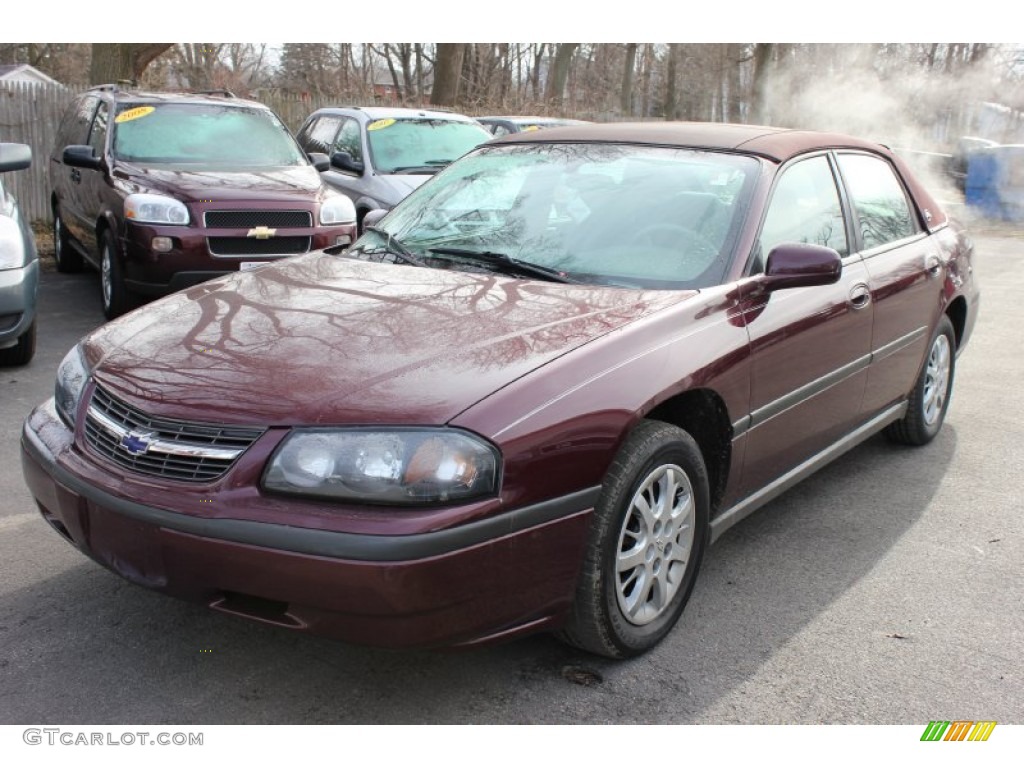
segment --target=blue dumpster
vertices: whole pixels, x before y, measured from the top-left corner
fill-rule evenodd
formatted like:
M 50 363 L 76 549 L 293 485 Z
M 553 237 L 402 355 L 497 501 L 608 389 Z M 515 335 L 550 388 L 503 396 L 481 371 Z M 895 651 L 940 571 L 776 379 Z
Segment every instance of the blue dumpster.
M 973 151 L 969 156 L 965 192 L 966 203 L 988 218 L 1019 222 L 1024 222 L 1024 145 L 1002 145 Z

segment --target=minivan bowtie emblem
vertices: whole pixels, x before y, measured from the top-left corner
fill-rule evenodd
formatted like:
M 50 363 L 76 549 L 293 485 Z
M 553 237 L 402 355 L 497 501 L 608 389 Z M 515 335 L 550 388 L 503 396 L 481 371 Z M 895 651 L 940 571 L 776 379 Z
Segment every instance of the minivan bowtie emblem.
M 268 239 L 276 235 L 276 229 L 270 228 L 266 226 L 259 226 L 248 230 L 247 237 L 263 240 Z
M 130 455 L 137 456 L 144 454 L 149 450 L 154 433 L 152 432 L 138 432 L 132 431 L 122 437 L 119 445 Z

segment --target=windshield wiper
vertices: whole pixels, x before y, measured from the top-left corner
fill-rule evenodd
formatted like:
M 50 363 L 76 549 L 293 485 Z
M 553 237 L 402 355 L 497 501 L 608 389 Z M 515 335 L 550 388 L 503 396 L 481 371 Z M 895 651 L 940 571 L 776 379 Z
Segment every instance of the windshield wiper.
M 429 175 L 436 174 L 441 168 L 440 166 L 427 164 L 421 165 L 396 167 L 389 172 L 394 173 L 400 173 L 423 174 Z
M 566 273 L 556 269 L 516 259 L 502 253 L 490 251 L 477 251 L 454 247 L 436 247 L 428 249 L 429 253 L 436 256 L 451 256 L 458 260 L 462 260 L 494 267 L 507 274 L 527 275 L 554 282 L 565 283 L 573 283 L 578 282 L 569 277 Z
M 371 232 L 385 239 L 384 251 L 399 258 L 406 263 L 421 267 L 428 267 L 424 263 L 396 238 L 389 232 L 381 228 L 374 226 L 368 226 L 364 228 L 364 232 Z M 368 251 L 365 246 L 360 249 L 366 253 L 373 253 L 377 251 Z

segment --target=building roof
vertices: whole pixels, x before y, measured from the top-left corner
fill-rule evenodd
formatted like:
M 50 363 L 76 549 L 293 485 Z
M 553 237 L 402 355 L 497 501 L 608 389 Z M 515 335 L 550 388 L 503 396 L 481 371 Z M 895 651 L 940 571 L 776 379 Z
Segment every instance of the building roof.
M 59 85 L 58 81 L 52 78 L 29 64 L 9 64 L 5 65 L 0 65 L 0 80 L 8 82 L 18 82 L 41 83 Z

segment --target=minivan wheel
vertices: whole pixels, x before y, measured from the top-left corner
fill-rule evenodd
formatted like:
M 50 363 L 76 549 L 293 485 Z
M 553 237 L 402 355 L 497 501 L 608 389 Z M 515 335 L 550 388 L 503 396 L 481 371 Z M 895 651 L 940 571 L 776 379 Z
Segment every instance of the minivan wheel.
M 55 205 L 53 212 L 53 223 L 52 227 L 54 254 L 57 270 L 62 273 L 72 273 L 81 271 L 83 267 L 83 258 L 70 243 L 68 234 L 60 215 L 59 210 Z
M 623 658 L 641 654 L 658 644 L 676 625 L 693 588 L 709 536 L 709 487 L 706 469 L 698 445 L 686 431 L 664 422 L 642 421 L 627 439 L 607 473 L 595 513 L 572 610 L 560 638 L 582 649 L 611 658 Z
M 908 399 L 908 408 L 904 417 L 886 428 L 885 433 L 893 442 L 918 446 L 929 443 L 940 431 L 948 408 L 954 378 L 956 342 L 955 332 L 949 317 L 943 314 L 931 339 L 924 365 Z
M 117 254 L 114 237 L 110 230 L 106 230 L 102 233 L 100 248 L 100 273 L 101 295 L 104 314 L 107 319 L 113 319 L 132 309 L 135 302 L 132 295 L 125 286 L 122 266 Z

